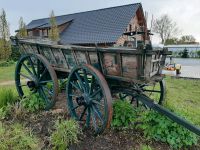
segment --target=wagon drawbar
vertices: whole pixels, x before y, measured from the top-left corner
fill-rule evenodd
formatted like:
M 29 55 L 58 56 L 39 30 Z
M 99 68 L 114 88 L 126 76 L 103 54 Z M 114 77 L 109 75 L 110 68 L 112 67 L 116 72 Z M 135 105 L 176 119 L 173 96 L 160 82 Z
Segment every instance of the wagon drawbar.
M 103 132 L 105 128 L 109 127 L 112 119 L 112 96 L 119 96 L 119 98 L 124 99 L 127 97 L 131 98 L 131 103 L 140 104 L 155 110 L 165 115 L 174 121 L 185 127 L 196 134 L 200 135 L 200 128 L 196 127 L 190 123 L 171 112 L 162 106 L 165 99 L 166 88 L 161 72 L 164 66 L 166 57 L 167 55 L 172 54 L 166 49 L 152 49 L 151 45 L 147 46 L 140 45 L 136 48 L 121 47 L 115 48 L 81 47 L 83 46 L 65 45 L 56 45 L 45 41 L 34 39 L 23 39 L 11 38 L 19 48 L 21 56 L 16 66 L 15 79 L 16 87 L 20 97 L 25 96 L 31 93 L 37 93 L 44 99 L 46 106 L 46 110 L 51 109 L 55 104 L 58 93 L 58 79 L 67 79 L 66 92 L 67 99 L 66 102 L 71 116 L 82 123 L 86 127 L 90 128 L 94 134 L 99 134 Z

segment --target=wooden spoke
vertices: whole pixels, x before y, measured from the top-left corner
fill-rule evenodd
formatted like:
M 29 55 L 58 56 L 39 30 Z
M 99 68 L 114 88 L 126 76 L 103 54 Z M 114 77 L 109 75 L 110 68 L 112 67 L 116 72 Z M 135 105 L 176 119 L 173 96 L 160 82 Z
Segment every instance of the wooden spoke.
M 98 90 L 93 93 L 90 97 L 93 97 L 97 95 L 102 89 L 100 87 Z
M 87 108 L 86 106 L 80 116 L 79 120 L 81 121 L 82 120 L 84 115 L 85 115 Z
M 90 90 L 88 78 L 86 72 L 86 70 L 83 70 L 84 79 L 86 87 L 86 90 L 89 94 L 89 88 Z
M 92 103 L 96 104 L 102 107 L 103 107 L 105 106 L 98 101 L 94 100 L 92 100 Z
M 28 72 L 33 78 L 34 76 L 33 74 L 28 67 L 24 64 L 24 61 L 22 64 L 23 66 Z
M 75 74 L 79 82 L 77 83 L 79 83 L 82 90 L 85 91 L 85 88 L 82 80 L 80 76 L 76 71 Z
M 32 69 L 35 76 L 37 75 L 34 65 L 31 59 L 31 57 L 28 57 L 28 59 L 30 63 Z
M 21 76 L 32 81 L 33 79 L 30 77 L 22 73 L 19 73 Z
M 72 82 L 70 82 L 71 85 L 81 92 L 83 92 L 81 88 L 74 83 Z
M 46 67 L 39 78 L 39 81 L 42 79 L 45 74 L 46 72 L 47 74 L 47 69 Z
M 151 92 L 160 93 L 162 91 L 152 90 L 146 90 L 146 89 L 142 91 L 147 92 Z
M 95 113 L 96 113 L 98 117 L 101 121 L 103 124 L 103 117 L 99 110 L 98 109 L 95 105 L 92 105 L 92 108 Z

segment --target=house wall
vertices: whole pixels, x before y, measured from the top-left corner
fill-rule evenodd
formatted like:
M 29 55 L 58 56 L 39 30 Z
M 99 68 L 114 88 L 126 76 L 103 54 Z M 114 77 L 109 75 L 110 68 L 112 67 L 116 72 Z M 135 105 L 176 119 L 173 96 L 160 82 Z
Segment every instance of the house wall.
M 36 29 L 29 31 L 28 32 L 28 36 L 31 37 L 48 37 L 49 31 L 51 29 L 47 28 L 42 28 L 44 29 Z M 59 26 L 58 25 L 59 33 L 61 33 L 71 24 L 69 23 L 65 23 L 63 24 Z
M 138 31 L 140 27 L 144 26 L 144 19 L 145 18 L 141 17 L 141 12 L 142 14 L 141 10 L 138 10 L 136 14 L 131 20 L 124 32 L 124 33 L 128 32 L 132 32 L 137 30 L 138 28 Z M 127 41 L 133 41 L 133 39 L 126 35 L 122 35 L 121 38 L 120 36 L 118 40 L 117 40 L 115 45 L 118 46 L 123 46 L 126 40 Z M 143 41 L 144 39 L 145 38 L 141 35 L 135 35 L 137 36 L 133 36 L 135 37 L 137 41 Z

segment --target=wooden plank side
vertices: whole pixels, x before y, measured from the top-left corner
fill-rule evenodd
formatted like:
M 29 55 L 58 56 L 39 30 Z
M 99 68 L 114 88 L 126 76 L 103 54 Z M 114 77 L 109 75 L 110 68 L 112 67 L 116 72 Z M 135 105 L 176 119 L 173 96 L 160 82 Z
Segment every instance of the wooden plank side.
M 138 71 L 138 66 L 137 55 L 122 55 L 122 69 L 123 75 L 124 77 L 128 77 L 132 78 L 137 79 Z
M 117 62 L 117 54 L 113 53 L 104 53 L 103 56 L 103 66 L 106 72 L 106 74 L 111 75 L 120 76 L 120 70 L 119 66 L 120 67 L 118 63 Z
M 51 48 L 53 49 L 51 49 L 54 56 L 57 64 L 56 63 L 56 67 L 61 68 L 68 68 L 67 62 L 66 62 L 63 54 L 61 49 Z
M 33 50 L 35 54 L 39 54 L 37 47 L 37 45 L 30 45 L 30 46 Z
M 19 48 L 20 54 L 26 54 L 27 53 L 22 44 L 19 44 Z
M 79 65 L 86 64 L 87 64 L 87 61 L 85 52 L 77 51 L 75 51 L 75 54 Z
M 89 52 L 89 56 L 91 64 L 97 64 L 98 62 L 98 58 L 97 53 L 93 52 Z
M 72 52 L 72 50 L 63 50 L 63 53 L 66 61 L 70 70 L 71 69 L 76 65 L 76 62 L 74 56 Z
M 23 44 L 24 50 L 25 48 L 26 53 L 34 54 L 34 52 L 30 46 L 26 44 Z
M 52 66 L 56 66 L 56 61 L 52 52 L 50 48 L 49 47 L 39 46 L 39 50 L 40 54 L 42 54 L 49 62 Z

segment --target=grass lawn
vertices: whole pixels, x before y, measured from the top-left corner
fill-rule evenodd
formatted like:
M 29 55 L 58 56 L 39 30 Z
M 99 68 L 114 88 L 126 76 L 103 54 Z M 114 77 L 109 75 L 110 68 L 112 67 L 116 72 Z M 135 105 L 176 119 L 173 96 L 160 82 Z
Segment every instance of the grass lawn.
M 15 64 L 12 65 L 8 67 L 0 67 L 0 82 L 11 81 L 9 80 L 14 80 L 15 72 Z
M 168 77 L 164 80 L 166 80 L 167 93 L 166 102 L 166 106 L 174 111 L 175 111 L 175 113 L 179 114 L 192 122 L 197 125 L 200 126 L 200 80 L 195 80 L 177 79 Z

